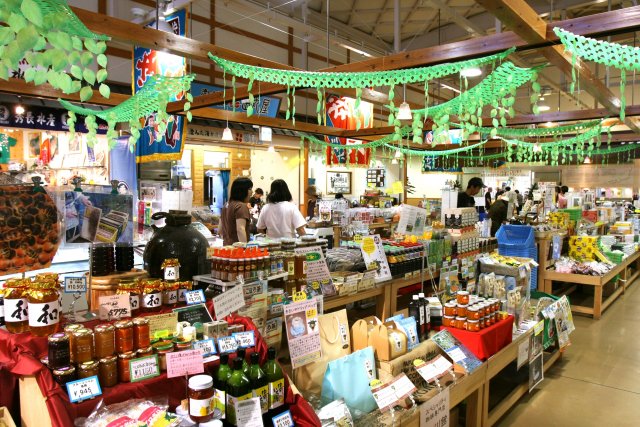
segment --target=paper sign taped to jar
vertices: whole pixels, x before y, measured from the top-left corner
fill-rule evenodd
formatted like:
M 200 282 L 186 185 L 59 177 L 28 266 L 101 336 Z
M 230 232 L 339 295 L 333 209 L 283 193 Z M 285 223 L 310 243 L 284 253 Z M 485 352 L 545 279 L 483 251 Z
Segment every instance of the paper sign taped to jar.
M 80 293 L 87 292 L 87 286 L 86 277 L 65 277 L 64 282 L 64 293 Z
M 118 294 L 99 297 L 99 318 L 102 320 L 114 320 L 127 317 L 131 317 L 131 312 L 130 299 L 128 294 Z
M 197 349 L 194 350 L 188 350 L 177 352 L 171 352 L 166 354 L 167 368 L 167 377 L 170 378 L 187 375 L 191 375 L 205 372 L 204 371 L 204 365 L 202 351 Z
M 380 282 L 390 280 L 392 276 L 384 250 L 381 239 L 379 235 L 365 236 L 360 245 L 364 261 L 368 269 L 375 270 L 375 281 Z
M 90 377 L 70 382 L 66 384 L 68 395 L 71 403 L 75 403 L 81 401 L 93 398 L 102 394 L 101 388 L 97 376 L 92 376 Z
M 245 302 L 243 288 L 242 286 L 234 286 L 229 290 L 213 298 L 213 305 L 216 318 L 219 320 L 223 318 L 245 306 Z
M 148 316 L 145 318 L 149 320 L 150 339 L 163 338 L 170 336 L 173 336 L 177 328 L 178 317 L 178 313 L 174 312 L 161 314 Z
M 158 355 L 153 355 L 131 360 L 129 361 L 130 375 L 130 382 L 136 382 L 155 377 L 160 375 L 160 370 L 158 362 Z

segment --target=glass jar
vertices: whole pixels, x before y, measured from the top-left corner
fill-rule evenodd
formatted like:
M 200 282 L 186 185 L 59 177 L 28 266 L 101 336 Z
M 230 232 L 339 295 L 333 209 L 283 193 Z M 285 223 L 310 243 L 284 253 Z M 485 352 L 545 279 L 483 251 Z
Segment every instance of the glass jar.
M 74 340 L 74 360 L 76 364 L 79 364 L 93 360 L 94 352 L 94 340 L 93 331 L 84 328 L 76 330 L 77 331 L 73 332 Z
M 130 369 L 129 362 L 136 357 L 136 352 L 127 352 L 125 353 L 119 354 L 118 359 L 118 377 L 120 382 L 130 382 Z
M 150 332 L 149 319 L 142 317 L 133 320 L 133 331 L 134 349 L 146 348 L 150 346 Z
M 458 304 L 457 307 L 457 316 L 460 317 L 465 317 L 466 319 L 467 313 L 467 305 L 462 305 Z
M 58 331 L 60 319 L 60 309 L 59 300 L 60 294 L 58 288 L 58 284 L 53 282 L 32 282 L 27 293 L 27 301 L 29 305 L 28 316 L 29 324 L 29 328 L 32 334 L 36 336 L 46 336 L 54 333 Z
M 469 304 L 469 292 L 467 291 L 458 291 L 456 295 L 456 299 L 458 304 L 462 305 Z
M 7 331 L 14 333 L 21 333 L 29 331 L 28 306 L 27 294 L 29 281 L 21 279 L 8 279 L 4 285 L 4 300 L 5 320 Z
M 141 299 L 142 297 L 141 305 L 143 312 L 157 312 L 162 310 L 162 282 L 159 280 L 143 280 L 141 288 L 142 292 Z
M 166 354 L 172 352 L 173 352 L 174 346 L 171 341 L 160 341 L 152 345 L 154 351 L 158 356 L 158 363 L 161 371 L 163 372 L 167 370 Z
M 295 279 L 295 262 L 296 258 L 295 253 L 291 252 L 289 252 L 284 254 L 284 266 L 285 270 L 288 274 L 287 280 L 290 280 Z
M 181 351 L 188 350 L 192 349 L 192 343 L 193 342 L 189 341 L 176 340 L 175 342 L 174 340 L 175 351 Z
M 480 329 L 484 329 L 486 327 L 485 322 L 485 317 L 481 317 L 479 320 L 479 323 Z
M 180 281 L 182 282 L 177 282 L 178 284 L 178 303 L 181 304 L 186 304 L 186 298 L 185 293 L 188 291 L 192 290 L 192 282 L 190 281 Z
M 115 356 L 110 356 L 100 359 L 99 364 L 99 380 L 102 387 L 110 387 L 115 386 L 118 382 L 118 369 L 117 362 L 118 358 Z
M 478 307 L 474 306 L 467 308 L 467 318 L 470 320 L 479 320 L 480 318 L 480 313 Z
M 122 320 L 114 323 L 115 331 L 115 345 L 117 353 L 125 353 L 133 351 L 134 347 L 133 321 L 128 320 Z
M 130 299 L 131 311 L 133 317 L 139 312 L 140 306 L 140 287 L 138 283 L 131 281 L 121 281 L 118 285 L 116 292 L 116 294 L 128 294 Z
M 76 380 L 76 369 L 72 366 L 60 368 L 53 371 L 53 376 L 55 381 L 59 384 L 63 386 L 69 382 Z
M 449 302 L 444 305 L 443 310 L 445 316 L 456 316 L 457 314 L 457 304 L 454 302 Z
M 455 327 L 455 317 L 453 316 L 448 316 L 446 315 L 442 317 L 442 322 L 443 326 L 450 327 Z
M 466 327 L 467 331 L 476 332 L 480 331 L 480 327 L 479 322 L 478 320 L 474 320 L 468 319 L 467 322 Z
M 306 255 L 304 254 L 296 254 L 295 257 L 295 278 L 298 279 L 302 279 L 306 278 Z
M 81 379 L 99 375 L 99 361 L 88 361 L 90 362 L 85 362 L 78 365 L 78 379 Z
M 65 333 L 56 333 L 48 336 L 48 367 L 51 369 L 56 369 L 68 366 L 70 365 L 70 351 L 69 336 Z
M 188 399 L 189 415 L 192 420 L 198 423 L 202 423 L 210 421 L 213 417 L 214 410 L 213 412 L 214 405 L 212 404 L 214 393 L 212 376 L 207 375 L 195 375 L 188 380 Z
M 148 346 L 148 347 L 138 349 L 136 353 L 136 357 L 140 358 L 141 357 L 149 356 L 153 355 L 153 348 L 152 346 Z
M 85 328 L 80 324 L 69 324 L 64 327 L 64 332 L 69 336 L 70 350 L 70 359 L 73 364 L 75 360 L 75 338 L 73 334 L 76 331 Z
M 162 292 L 162 302 L 165 307 L 173 308 L 177 306 L 178 302 L 178 282 L 164 282 Z
M 102 359 L 115 354 L 115 326 L 108 324 L 103 324 L 95 327 L 94 330 L 95 352 L 96 359 Z
M 464 317 L 457 316 L 456 319 L 455 327 L 459 329 L 466 329 L 467 321 L 468 320 Z

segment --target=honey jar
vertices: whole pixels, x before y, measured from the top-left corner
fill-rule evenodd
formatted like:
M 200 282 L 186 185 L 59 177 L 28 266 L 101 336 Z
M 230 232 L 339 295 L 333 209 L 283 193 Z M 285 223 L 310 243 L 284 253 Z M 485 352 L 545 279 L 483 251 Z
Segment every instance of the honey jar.
M 482 317 L 479 319 L 479 323 L 480 329 L 484 329 L 486 327 L 485 323 L 485 319 L 486 318 Z
M 133 331 L 134 349 L 146 348 L 150 346 L 150 331 L 149 320 L 143 317 L 133 319 Z
M 215 405 L 212 404 L 214 396 L 213 380 L 211 376 L 207 375 L 195 375 L 188 380 L 188 397 L 189 415 L 192 420 L 199 423 L 204 423 L 210 421 L 213 417 L 213 409 Z
M 469 319 L 468 321 L 467 319 L 467 323 L 466 327 L 467 331 L 476 332 L 480 331 L 480 327 L 479 322 L 478 320 L 473 320 Z
M 154 351 L 158 356 L 158 363 L 161 371 L 163 372 L 167 370 L 166 354 L 172 352 L 173 352 L 174 346 L 171 341 L 160 341 L 152 345 Z
M 115 386 L 118 382 L 118 369 L 117 362 L 118 358 L 115 356 L 110 356 L 100 359 L 99 364 L 99 381 L 102 387 L 110 387 Z
M 75 345 L 74 343 L 75 339 L 73 333 L 78 330 L 85 328 L 80 324 L 69 324 L 64 327 L 64 332 L 69 336 L 70 354 L 70 359 L 72 363 L 75 361 Z
M 162 302 L 163 306 L 173 308 L 177 306 L 178 302 L 178 288 L 179 284 L 176 282 L 164 282 L 162 290 Z
M 67 383 L 76 380 L 76 370 L 74 366 L 70 366 L 57 369 L 52 372 L 54 379 L 56 382 L 63 386 Z
M 90 362 L 85 362 L 78 365 L 77 375 L 78 379 L 81 379 L 99 375 L 99 361 L 88 361 Z
M 457 314 L 457 304 L 454 302 L 449 302 L 444 305 L 443 310 L 445 316 L 456 316 Z
M 137 356 L 134 352 L 127 352 L 125 353 L 119 354 L 118 359 L 118 377 L 120 382 L 130 382 L 130 367 L 129 362 Z
M 142 297 L 141 305 L 143 312 L 157 312 L 162 310 L 162 282 L 159 280 L 143 280 L 141 288 L 142 292 L 141 299 Z
M 469 292 L 467 291 L 458 291 L 456 295 L 456 300 L 459 305 L 465 305 L 469 304 Z
M 124 353 L 133 351 L 134 349 L 133 323 L 128 320 L 122 320 L 115 323 L 114 326 L 116 330 L 115 333 L 116 353 Z
M 459 329 L 466 329 L 467 321 L 468 320 L 464 317 L 460 317 L 460 316 L 455 318 L 455 327 Z
M 448 327 L 456 327 L 455 324 L 455 317 L 453 316 L 446 316 L 446 315 L 442 317 L 442 322 L 443 326 Z
M 82 328 L 77 330 L 73 332 L 74 340 L 74 360 L 76 364 L 79 364 L 93 360 L 94 352 L 94 335 L 92 331 L 86 328 Z
M 59 369 L 70 365 L 70 351 L 69 336 L 65 333 L 56 333 L 48 336 L 48 357 L 47 364 L 50 369 Z
M 8 279 L 4 285 L 4 302 L 5 322 L 7 330 L 12 333 L 21 333 L 29 331 L 28 306 L 27 294 L 29 281 L 21 279 Z
M 467 311 L 468 305 L 462 305 L 458 304 L 457 307 L 457 316 L 460 317 L 467 317 Z
M 132 316 L 135 316 L 140 308 L 140 287 L 138 283 L 131 281 L 121 281 L 118 285 L 116 292 L 116 294 L 128 294 L 129 296 Z
M 46 336 L 54 333 L 58 331 L 60 319 L 60 307 L 59 299 L 60 295 L 57 282 L 43 282 L 32 282 L 27 292 L 27 301 L 29 305 L 28 316 L 30 333 L 36 336 Z
M 104 324 L 94 327 L 95 352 L 96 359 L 102 359 L 115 354 L 115 329 L 113 325 L 107 324 Z
M 192 290 L 192 282 L 190 281 L 179 281 L 181 282 L 177 282 L 178 286 L 178 303 L 181 304 L 185 304 L 186 302 L 186 298 L 185 293 L 188 291 Z
M 474 320 L 476 321 L 480 319 L 480 315 L 479 308 L 476 306 L 471 306 L 473 307 L 468 307 L 466 312 L 468 320 Z
M 489 299 L 491 313 L 495 313 L 495 312 L 499 311 L 500 307 L 500 301 L 497 299 Z

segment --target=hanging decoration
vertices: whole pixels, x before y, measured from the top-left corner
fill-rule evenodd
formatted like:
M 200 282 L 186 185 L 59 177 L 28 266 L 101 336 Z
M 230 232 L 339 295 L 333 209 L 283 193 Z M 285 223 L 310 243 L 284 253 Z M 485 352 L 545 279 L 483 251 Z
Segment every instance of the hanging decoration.
M 36 85 L 47 83 L 66 94 L 79 92 L 81 101 L 87 101 L 93 96 L 93 85 L 99 84 L 98 90 L 105 99 L 110 97 L 110 87 L 104 82 L 107 78 L 107 57 L 105 53 L 107 36 L 91 32 L 72 11 L 65 0 L 5 0 L 0 11 L 0 49 L 2 53 L 0 64 L 0 79 L 7 80 L 11 77 L 23 77 L 26 82 L 32 82 Z M 95 63 L 99 64 L 97 73 L 90 66 Z
M 72 139 L 75 126 L 76 113 L 86 116 L 85 123 L 89 131 L 87 138 L 88 145 L 93 146 L 96 141 L 97 124 L 94 118 L 98 117 L 108 122 L 107 138 L 111 149 L 116 143 L 117 133 L 115 129 L 116 123 L 128 122 L 130 127 L 129 147 L 133 151 L 140 136 L 140 132 L 143 126 L 140 119 L 156 113 L 153 131 L 156 141 L 161 140 L 169 123 L 173 119 L 165 110 L 170 99 L 180 93 L 185 93 L 186 101 L 183 107 L 188 121 L 192 120 L 192 115 L 189 111 L 193 97 L 189 91 L 191 83 L 195 77 L 194 73 L 179 77 L 166 77 L 158 74 L 149 77 L 143 87 L 133 96 L 115 107 L 104 110 L 95 110 L 75 105 L 67 101 L 59 99 L 60 103 L 69 111 L 68 123 Z
M 326 122 L 328 126 L 348 130 L 353 130 L 359 128 L 373 128 L 373 104 L 365 101 L 358 102 L 358 100 L 351 98 L 332 95 L 327 98 L 326 113 Z M 369 147 L 363 148 L 351 149 L 350 147 L 355 144 L 361 144 L 361 140 L 332 136 L 326 136 L 325 139 L 334 144 L 342 144 L 342 148 L 336 149 L 327 148 L 326 153 L 326 165 L 344 165 L 367 166 L 370 160 L 371 150 Z
M 496 132 L 496 136 L 503 137 L 528 138 L 553 136 L 554 137 L 559 137 L 568 134 L 578 133 L 581 131 L 585 131 L 595 127 L 601 124 L 603 120 L 597 119 L 591 121 L 553 127 L 519 128 L 501 127 Z M 481 135 L 489 135 L 493 128 L 487 127 L 479 127 L 475 130 Z M 460 127 L 462 126 L 456 123 L 451 123 L 455 127 Z

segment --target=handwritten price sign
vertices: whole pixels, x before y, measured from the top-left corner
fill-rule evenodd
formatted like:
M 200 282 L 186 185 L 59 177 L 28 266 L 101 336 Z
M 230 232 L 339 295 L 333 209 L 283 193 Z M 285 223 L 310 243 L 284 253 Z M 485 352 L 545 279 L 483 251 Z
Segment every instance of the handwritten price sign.
M 203 356 L 201 350 L 198 349 L 194 350 L 188 350 L 184 351 L 167 353 L 166 357 L 167 361 L 167 377 L 170 378 L 187 375 L 191 375 L 204 372 L 204 367 Z
M 450 391 L 448 387 L 446 389 L 427 401 L 420 405 L 420 427 L 445 427 L 449 425 L 450 401 Z
M 203 357 L 208 357 L 208 356 L 216 354 L 216 348 L 213 339 L 204 339 L 206 340 L 202 340 L 194 342 L 193 347 L 194 349 L 198 349 L 202 351 L 203 353 Z
M 213 298 L 213 303 L 216 316 L 216 319 L 221 319 L 245 306 L 245 300 L 242 286 L 236 285 L 229 290 Z
M 119 319 L 127 317 L 131 317 L 131 306 L 129 294 L 119 294 L 117 295 L 113 295 L 101 297 L 99 299 L 99 314 L 101 320 L 110 320 Z
M 97 375 L 70 382 L 66 384 L 67 391 L 71 402 L 74 403 L 93 398 L 102 394 Z
M 238 343 L 232 335 L 228 337 L 220 337 L 217 339 L 219 352 L 222 354 L 225 353 L 230 353 L 235 352 L 238 348 Z

